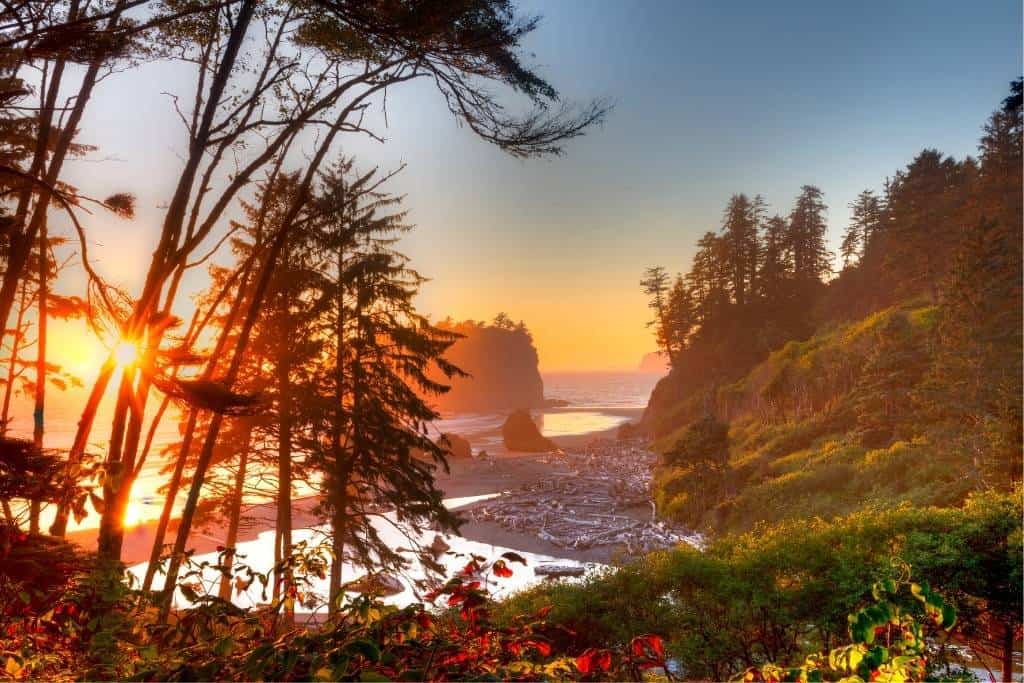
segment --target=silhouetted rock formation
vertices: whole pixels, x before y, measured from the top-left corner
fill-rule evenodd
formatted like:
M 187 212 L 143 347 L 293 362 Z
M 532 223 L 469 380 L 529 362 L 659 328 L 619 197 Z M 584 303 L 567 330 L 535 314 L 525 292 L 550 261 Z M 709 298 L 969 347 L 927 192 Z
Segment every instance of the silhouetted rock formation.
M 449 320 L 440 322 L 439 327 L 460 333 L 465 337 L 456 342 L 446 354 L 447 359 L 469 374 L 469 378 L 455 378 L 449 382 L 452 387 L 450 391 L 434 399 L 439 410 L 453 412 L 485 412 L 498 410 L 542 407 L 544 401 L 543 382 L 538 369 L 538 357 L 531 335 L 523 323 L 513 324 L 507 316 L 499 315 L 492 324 L 469 321 L 457 323 Z
M 501 431 L 505 447 L 512 451 L 534 452 L 551 451 L 557 450 L 558 446 L 551 440 L 543 436 L 527 410 L 518 410 L 509 415 L 502 427 Z
M 646 373 L 660 373 L 667 374 L 670 368 L 668 360 L 665 354 L 659 351 L 655 351 L 644 355 L 638 367 L 638 371 Z

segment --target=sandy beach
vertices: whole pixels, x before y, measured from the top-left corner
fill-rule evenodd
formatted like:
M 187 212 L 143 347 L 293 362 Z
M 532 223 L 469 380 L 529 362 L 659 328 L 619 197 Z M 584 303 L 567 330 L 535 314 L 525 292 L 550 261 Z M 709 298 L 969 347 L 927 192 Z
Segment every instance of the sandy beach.
M 548 477 L 554 469 L 543 453 L 511 453 L 501 449 L 488 449 L 488 458 L 451 458 L 449 473 L 439 471 L 435 477 L 438 485 L 448 499 L 497 493 L 518 488 Z M 461 529 L 461 535 L 474 541 L 575 560 L 609 562 L 608 550 L 597 549 L 579 550 L 560 548 L 535 536 L 509 531 L 492 522 L 466 522 Z M 148 561 L 157 522 L 148 522 L 131 527 L 126 531 L 121 560 L 130 565 Z M 239 531 L 239 542 L 254 540 L 260 533 L 273 529 L 275 511 L 272 503 L 253 506 L 246 514 L 247 521 Z M 195 529 L 190 537 L 189 547 L 200 553 L 212 552 L 225 543 L 226 526 L 216 522 Z M 564 450 L 580 449 L 592 440 L 615 438 L 617 427 L 593 432 L 551 437 Z M 317 525 L 322 521 L 312 513 L 318 501 L 315 497 L 298 498 L 293 504 L 293 527 L 297 529 Z M 93 528 L 68 533 L 68 539 L 87 548 L 95 548 L 97 531 Z M 635 420 L 643 413 L 641 408 L 601 409 L 607 415 Z M 177 527 L 177 520 L 172 520 L 167 537 L 170 542 Z

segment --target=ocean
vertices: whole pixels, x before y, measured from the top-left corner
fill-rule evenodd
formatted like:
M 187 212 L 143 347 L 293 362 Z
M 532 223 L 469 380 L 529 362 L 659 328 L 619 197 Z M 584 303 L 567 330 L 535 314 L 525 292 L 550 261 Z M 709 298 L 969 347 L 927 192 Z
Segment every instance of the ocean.
M 569 406 L 558 408 L 535 409 L 531 412 L 542 433 L 549 437 L 571 436 L 602 432 L 638 418 L 661 374 L 630 372 L 562 372 L 542 374 L 545 398 L 568 401 Z M 436 427 L 441 431 L 457 434 L 469 439 L 475 452 L 482 450 L 492 453 L 502 451 L 500 429 L 508 411 L 483 413 L 464 413 L 445 415 Z

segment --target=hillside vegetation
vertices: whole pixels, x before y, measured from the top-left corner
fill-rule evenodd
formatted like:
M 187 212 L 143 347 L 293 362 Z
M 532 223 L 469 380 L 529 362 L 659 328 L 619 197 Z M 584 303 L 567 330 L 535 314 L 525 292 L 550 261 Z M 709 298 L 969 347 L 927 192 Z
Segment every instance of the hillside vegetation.
M 985 126 L 978 159 L 957 161 L 927 149 L 886 182 L 883 197 L 866 190 L 858 198 L 843 241 L 841 270 L 832 278 L 833 258 L 826 250 L 823 193 L 805 185 L 789 218 L 766 218 L 765 200 L 734 195 L 724 215 L 722 231 L 703 236 L 691 271 L 671 284 L 662 268 L 650 268 L 642 284 L 650 295 L 658 341 L 672 361 L 672 371 L 653 392 L 641 425 L 662 455 L 655 476 L 655 497 L 661 514 L 712 533 L 749 531 L 758 524 L 837 516 L 904 506 L 960 506 L 972 491 L 1010 491 L 1021 476 L 1021 86 L 1020 81 Z
M 789 342 L 740 380 L 717 390 L 716 399 L 726 441 L 720 476 L 711 490 L 706 476 L 701 482 L 700 495 L 710 500 L 708 506 L 694 508 L 690 484 L 695 476 L 692 463 L 678 457 L 687 441 L 697 438 L 691 425 L 674 430 L 656 442 L 664 460 L 657 477 L 657 501 L 663 514 L 718 531 L 747 530 L 760 521 L 772 522 L 815 516 L 828 518 L 857 510 L 912 505 L 960 504 L 969 492 L 983 486 L 980 471 L 957 451 L 943 446 L 939 436 L 918 428 L 912 406 L 930 363 L 929 342 L 938 321 L 935 305 L 891 307 L 859 321 L 834 327 L 802 342 Z

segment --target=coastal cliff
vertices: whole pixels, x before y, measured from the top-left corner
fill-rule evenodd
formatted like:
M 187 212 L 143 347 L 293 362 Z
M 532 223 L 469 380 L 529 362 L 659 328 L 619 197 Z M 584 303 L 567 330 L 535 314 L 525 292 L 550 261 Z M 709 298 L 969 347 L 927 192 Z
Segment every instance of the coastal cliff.
M 522 322 L 514 323 L 506 316 L 500 315 L 491 323 L 471 321 L 455 322 L 449 319 L 441 322 L 438 327 L 463 335 L 445 355 L 448 360 L 469 374 L 469 377 L 452 379 L 450 391 L 436 398 L 435 402 L 440 410 L 448 412 L 477 412 L 508 409 L 525 409 L 541 407 L 545 401 L 543 383 L 538 367 L 538 355 L 530 332 Z

